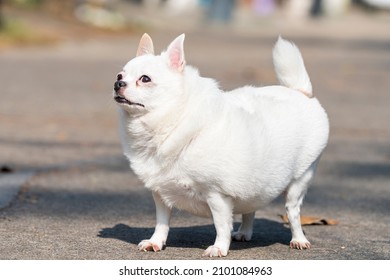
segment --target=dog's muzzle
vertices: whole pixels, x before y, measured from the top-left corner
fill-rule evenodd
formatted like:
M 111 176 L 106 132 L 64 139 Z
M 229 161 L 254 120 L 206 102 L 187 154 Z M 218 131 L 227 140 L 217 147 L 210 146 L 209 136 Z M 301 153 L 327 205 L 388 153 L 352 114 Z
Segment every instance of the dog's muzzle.
M 114 98 L 117 103 L 123 104 L 134 105 L 142 107 L 146 107 L 144 105 L 139 103 L 133 102 L 125 98 L 124 93 L 124 89 L 127 85 L 126 82 L 122 81 L 123 80 L 119 80 L 114 83 L 114 92 L 115 90 Z
M 126 82 L 125 82 L 121 80 L 117 81 L 114 83 L 114 88 L 115 92 L 117 92 L 122 88 L 127 86 Z

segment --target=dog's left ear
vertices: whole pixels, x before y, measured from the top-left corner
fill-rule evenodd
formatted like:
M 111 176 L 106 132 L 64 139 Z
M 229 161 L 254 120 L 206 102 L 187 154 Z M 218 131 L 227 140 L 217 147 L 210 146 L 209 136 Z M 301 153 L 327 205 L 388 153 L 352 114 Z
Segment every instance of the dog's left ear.
M 173 69 L 181 73 L 184 69 L 185 65 L 184 48 L 184 44 L 185 34 L 181 34 L 181 35 L 176 38 L 176 39 L 172 41 L 167 50 L 168 62 L 169 66 Z
M 150 36 L 146 33 L 141 37 L 141 39 L 138 47 L 136 56 L 147 55 L 145 54 L 150 54 L 154 55 L 154 51 L 153 42 Z

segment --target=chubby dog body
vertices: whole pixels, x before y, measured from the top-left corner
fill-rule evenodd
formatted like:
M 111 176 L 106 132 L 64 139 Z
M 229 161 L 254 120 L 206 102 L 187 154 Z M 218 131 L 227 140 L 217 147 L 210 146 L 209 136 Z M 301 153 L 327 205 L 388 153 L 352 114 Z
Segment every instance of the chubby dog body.
M 311 84 L 300 53 L 296 46 L 280 38 L 274 47 L 273 56 L 276 73 L 281 85 L 257 88 L 248 86 L 228 92 L 221 91 L 214 80 L 201 77 L 195 68 L 186 66 L 183 47 L 184 35 L 177 37 L 161 55 L 154 55 L 152 39 L 145 33 L 140 42 L 136 57 L 128 62 L 118 75 L 114 88 L 114 98 L 120 106 L 120 114 L 123 148 L 133 170 L 152 192 L 156 207 L 157 221 L 155 231 L 151 238 L 142 241 L 139 245 L 140 250 L 162 250 L 168 235 L 171 210 L 174 206 L 197 215 L 212 217 L 217 233 L 215 243 L 206 249 L 204 254 L 208 256 L 226 256 L 232 239 L 246 241 L 251 239 L 255 211 L 285 192 L 286 208 L 292 233 L 291 248 L 307 249 L 311 245 L 304 235 L 300 223 L 300 207 L 321 154 L 327 143 L 329 130 L 328 118 L 317 99 L 313 97 Z M 242 214 L 242 223 L 238 231 L 232 232 L 233 214 Z

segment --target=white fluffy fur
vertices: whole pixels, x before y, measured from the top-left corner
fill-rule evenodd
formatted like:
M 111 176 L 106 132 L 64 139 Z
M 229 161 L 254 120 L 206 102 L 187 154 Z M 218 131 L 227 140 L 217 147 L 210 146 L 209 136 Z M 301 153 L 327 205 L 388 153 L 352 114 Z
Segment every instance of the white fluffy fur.
M 273 50 L 273 59 L 276 73 L 280 84 L 286 87 L 293 89 L 299 90 L 305 94 L 309 97 L 313 97 L 312 90 L 312 86 L 308 75 L 304 65 L 303 59 L 298 48 L 292 43 L 282 39 L 280 36 Z
M 275 45 L 273 55 L 276 72 L 282 86 L 270 86 L 258 88 L 248 86 L 228 92 L 221 91 L 214 80 L 201 77 L 196 69 L 185 65 L 183 45 L 184 34 L 175 39 L 162 55 L 152 55 L 153 45 L 149 35 L 143 35 L 137 57 L 128 62 L 121 73 L 127 85 L 121 92 L 113 93 L 144 106 L 121 104 L 121 118 L 124 150 L 133 170 L 152 192 L 156 204 L 157 222 L 155 232 L 151 238 L 143 241 L 139 245 L 140 250 L 161 250 L 167 240 L 171 207 L 176 207 L 198 215 L 212 217 L 217 231 L 216 242 L 205 251 L 206 256 L 225 256 L 228 252 L 231 240 L 251 240 L 254 212 L 284 192 L 286 193 L 286 208 L 292 232 L 291 247 L 300 249 L 309 248 L 310 244 L 303 234 L 300 223 L 299 210 L 309 182 L 313 176 L 317 162 L 327 143 L 329 126 L 327 116 L 317 99 L 307 97 L 312 95 L 311 84 L 300 53 L 296 46 L 280 38 Z M 243 213 L 243 222 L 238 232 L 232 232 L 232 213 Z M 143 74 L 151 78 L 151 82 L 143 83 L 139 80 Z

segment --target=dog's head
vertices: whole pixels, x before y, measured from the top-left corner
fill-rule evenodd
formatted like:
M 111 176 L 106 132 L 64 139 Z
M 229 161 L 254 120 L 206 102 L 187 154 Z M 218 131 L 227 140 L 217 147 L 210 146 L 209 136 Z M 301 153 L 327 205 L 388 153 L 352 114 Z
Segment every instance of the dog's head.
M 144 114 L 164 105 L 177 95 L 183 91 L 183 80 L 185 65 L 183 45 L 185 36 L 181 35 L 171 42 L 166 51 L 158 55 L 154 55 L 154 49 L 152 39 L 148 34 L 144 34 L 140 41 L 137 52 L 136 57 L 128 62 L 124 67 L 122 71 L 118 73 L 114 86 L 114 98 L 117 103 L 130 113 Z

